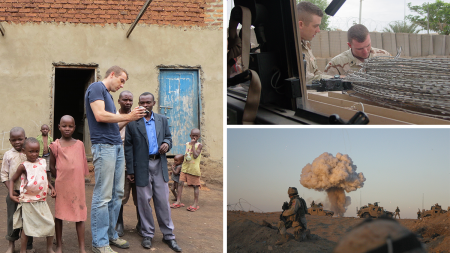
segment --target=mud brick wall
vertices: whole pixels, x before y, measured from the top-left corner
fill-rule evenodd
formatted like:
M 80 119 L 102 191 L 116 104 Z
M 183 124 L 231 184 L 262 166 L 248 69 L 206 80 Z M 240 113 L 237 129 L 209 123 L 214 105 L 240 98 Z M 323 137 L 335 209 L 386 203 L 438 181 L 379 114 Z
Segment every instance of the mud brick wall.
M 80 23 L 84 24 L 99 25 L 123 23 L 124 24 L 131 24 L 136 18 L 146 1 L 144 0 L 0 0 L 0 22 L 17 23 L 24 23 L 31 22 L 35 23 L 46 22 Z M 222 28 L 223 14 L 223 0 L 153 0 L 149 7 L 139 21 L 140 24 L 149 24 L 183 26 L 214 27 Z

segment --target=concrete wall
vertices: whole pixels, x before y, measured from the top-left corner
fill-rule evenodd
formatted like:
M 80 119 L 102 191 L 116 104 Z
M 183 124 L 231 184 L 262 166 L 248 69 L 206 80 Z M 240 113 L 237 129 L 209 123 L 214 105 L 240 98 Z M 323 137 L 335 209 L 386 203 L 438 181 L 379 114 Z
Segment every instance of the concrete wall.
M 402 47 L 401 57 L 450 57 L 450 36 L 438 35 L 396 33 L 386 33 L 370 32 L 372 47 L 384 49 L 394 56 L 397 54 L 397 48 Z M 347 32 L 343 31 L 322 31 L 315 36 L 311 43 L 314 56 L 317 58 L 317 63 L 319 70 L 323 71 L 327 63 L 335 56 L 348 49 L 347 42 Z
M 129 25 L 109 25 L 101 26 L 47 23 L 37 24 L 18 24 L 1 22 L 6 31 L 5 36 L 0 36 L 0 74 L 2 78 L 1 84 L 3 98 L 0 102 L 2 120 L 0 122 L 0 158 L 10 147 L 9 140 L 9 130 L 16 125 L 24 128 L 28 136 L 38 136 L 41 123 L 53 124 L 53 79 L 54 70 L 53 63 L 62 62 L 69 64 L 98 64 L 97 72 L 99 81 L 103 78 L 106 70 L 113 65 L 119 65 L 128 71 L 130 78 L 126 83 L 124 89 L 132 91 L 135 95 L 147 91 L 154 93 L 158 101 L 158 66 L 195 67 L 200 69 L 202 104 L 201 120 L 202 140 L 205 146 L 205 152 L 209 154 L 211 159 L 222 159 L 223 152 L 223 31 L 218 28 L 193 28 L 149 25 L 138 25 L 128 39 L 125 35 Z M 115 92 L 113 96 L 116 102 L 120 92 Z M 136 98 L 134 106 L 138 105 Z M 154 107 L 156 112 L 160 111 Z

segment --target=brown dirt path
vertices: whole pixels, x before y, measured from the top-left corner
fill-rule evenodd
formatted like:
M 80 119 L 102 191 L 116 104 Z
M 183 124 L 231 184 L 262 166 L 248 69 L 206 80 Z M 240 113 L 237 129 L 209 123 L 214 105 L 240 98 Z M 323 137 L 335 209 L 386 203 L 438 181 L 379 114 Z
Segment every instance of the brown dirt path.
M 184 208 L 172 209 L 172 217 L 175 228 L 174 232 L 178 244 L 183 250 L 183 252 L 223 252 L 223 202 L 222 173 L 220 172 L 208 172 L 204 174 L 214 175 L 212 184 L 209 180 L 205 180 L 207 185 L 200 192 L 199 201 L 200 209 L 196 212 L 189 212 Z M 141 242 L 142 238 L 137 234 L 135 228 L 137 221 L 135 210 L 131 197 L 124 209 L 124 214 L 125 234 L 122 238 L 129 241 L 130 245 L 129 249 L 112 248 L 120 253 L 131 253 L 150 252 L 141 246 Z M 71 222 L 64 222 L 63 227 L 63 251 L 69 253 L 78 252 L 78 245 L 75 227 L 75 223 Z M 1 212 L 0 225 L 0 251 L 5 251 L 7 247 L 8 243 L 4 237 L 6 234 L 6 206 L 5 199 L 7 195 L 7 189 L 3 184 L 0 188 L 0 208 Z M 92 237 L 90 227 L 90 211 L 93 188 L 93 184 L 86 184 L 86 198 L 88 210 L 88 219 L 85 224 L 85 236 L 86 252 L 91 252 L 91 245 Z M 155 213 L 153 214 L 156 225 L 156 231 L 152 247 L 149 251 L 166 252 L 174 252 L 167 245 L 162 242 L 162 235 L 157 224 Z M 188 206 L 193 203 L 193 188 L 187 187 L 183 190 L 183 202 Z M 36 238 L 34 242 L 34 247 L 38 253 L 45 253 L 45 238 Z M 54 199 L 48 198 L 47 202 L 54 215 Z M 20 241 L 18 241 L 15 248 L 15 252 L 19 252 L 20 246 Z M 169 198 L 173 198 L 172 193 Z M 89 178 L 93 178 L 91 174 Z

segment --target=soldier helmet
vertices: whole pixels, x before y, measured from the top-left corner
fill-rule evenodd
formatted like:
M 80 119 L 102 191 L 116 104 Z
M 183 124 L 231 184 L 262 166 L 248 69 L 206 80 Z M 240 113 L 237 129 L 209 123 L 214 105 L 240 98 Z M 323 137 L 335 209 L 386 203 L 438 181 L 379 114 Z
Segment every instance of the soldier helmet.
M 288 191 L 288 195 L 298 195 L 298 193 L 297 188 L 293 187 L 289 187 Z

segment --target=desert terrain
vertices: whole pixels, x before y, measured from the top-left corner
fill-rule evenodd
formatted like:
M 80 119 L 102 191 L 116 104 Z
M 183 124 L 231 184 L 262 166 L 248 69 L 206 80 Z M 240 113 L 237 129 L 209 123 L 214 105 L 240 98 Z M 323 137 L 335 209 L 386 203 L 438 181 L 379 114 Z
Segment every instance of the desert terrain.
M 209 161 L 206 160 L 201 164 L 203 185 L 200 191 L 199 202 L 200 209 L 195 212 L 188 212 L 186 208 L 171 209 L 171 214 L 175 228 L 174 232 L 178 245 L 182 248 L 183 252 L 223 252 L 223 170 L 222 163 Z M 128 202 L 124 207 L 124 218 L 125 234 L 122 238 L 129 241 L 130 245 L 129 249 L 120 249 L 113 246 L 112 249 L 120 253 L 123 252 L 134 253 L 154 251 L 171 253 L 172 251 L 167 245 L 162 242 L 162 234 L 159 229 L 154 211 L 153 213 L 156 229 L 155 236 L 152 242 L 152 249 L 144 249 L 141 245 L 142 238 L 137 233 L 135 228 L 137 221 L 135 209 L 131 196 Z M 86 252 L 91 252 L 91 246 L 92 236 L 90 226 L 90 212 L 93 189 L 95 180 L 92 163 L 89 163 L 90 174 L 86 178 L 86 202 L 88 210 L 88 218 L 85 224 L 85 236 Z M 78 251 L 78 245 L 76 231 L 74 222 L 63 222 L 63 252 L 73 253 Z M 0 235 L 2 235 L 0 242 L 0 249 L 7 249 L 8 242 L 3 238 L 6 233 L 6 206 L 5 199 L 7 195 L 7 189 L 3 183 L 0 187 L 0 208 L 2 215 L 0 219 Z M 188 206 L 193 203 L 193 189 L 189 187 L 184 187 L 182 202 Z M 45 238 L 35 238 L 34 243 L 34 247 L 37 253 L 46 252 L 45 247 Z M 54 199 L 48 197 L 47 202 L 54 215 Z M 19 252 L 20 246 L 20 240 L 15 244 L 15 252 Z M 174 195 L 170 194 L 170 198 L 172 199 Z M 168 159 L 169 165 L 172 159 Z M 170 200 L 170 203 L 175 202 Z
M 279 246 L 274 244 L 278 238 L 277 230 L 262 225 L 263 220 L 275 226 L 279 220 L 280 212 L 265 213 L 234 211 L 227 211 L 227 246 L 228 252 L 296 252 L 331 252 L 341 237 L 362 221 L 362 219 L 353 217 L 336 217 L 316 216 L 306 215 L 308 229 L 311 229 L 312 239 L 302 242 L 296 241 L 292 236 L 287 243 Z M 427 252 L 439 253 L 450 252 L 450 213 L 448 212 L 435 218 L 425 218 L 424 220 L 408 219 L 398 219 L 397 221 L 402 225 L 417 234 L 419 240 L 425 244 Z M 293 234 L 293 229 L 289 228 L 287 232 Z

